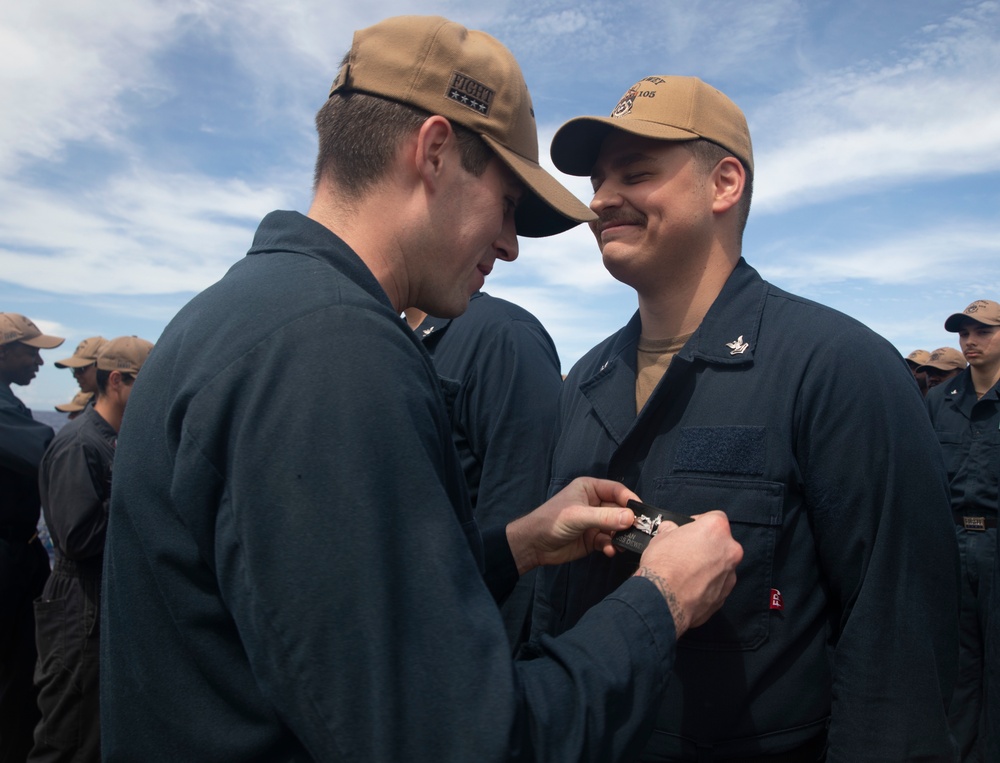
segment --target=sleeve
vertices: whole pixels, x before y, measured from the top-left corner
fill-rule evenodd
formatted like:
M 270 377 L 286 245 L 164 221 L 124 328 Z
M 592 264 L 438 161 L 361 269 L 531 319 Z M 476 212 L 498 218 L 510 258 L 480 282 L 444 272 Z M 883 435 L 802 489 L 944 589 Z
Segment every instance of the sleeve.
M 673 626 L 666 603 L 648 580 L 631 581 L 564 637 L 544 642 L 541 658 L 514 664 L 496 605 L 483 580 L 462 526 L 462 478 L 432 366 L 401 328 L 354 308 L 343 333 L 328 330 L 336 315 L 304 319 L 224 372 L 229 381 L 203 390 L 208 407 L 192 406 L 187 419 L 204 422 L 222 404 L 227 424 L 216 431 L 193 424 L 197 444 L 186 457 L 210 458 L 225 481 L 211 552 L 220 592 L 239 632 L 256 680 L 283 722 L 316 760 L 355 759 L 386 761 L 417 759 L 583 761 L 616 759 L 633 750 L 650 728 L 640 708 L 656 708 L 673 660 Z M 234 393 L 241 383 L 254 379 L 257 386 Z M 302 400 L 324 401 L 304 410 Z
M 38 421 L 9 403 L 6 399 L 0 398 L 0 464 L 15 473 L 33 480 L 37 479 L 39 463 L 54 434 L 52 428 Z
M 475 497 L 475 515 L 483 528 L 500 527 L 540 505 L 546 498 L 558 398 L 562 382 L 558 356 L 550 337 L 538 321 L 502 316 L 490 322 L 491 333 L 481 336 L 459 401 L 462 432 L 477 461 L 479 483 L 470 487 Z M 515 653 L 529 636 L 533 592 L 537 571 L 533 570 L 520 578 L 500 598 L 505 629 Z
M 833 625 L 832 660 L 832 707 L 827 759 L 830 763 L 899 760 L 950 760 L 953 754 L 947 723 L 947 708 L 957 672 L 959 595 L 957 546 L 949 512 L 948 486 L 942 456 L 921 399 L 905 364 L 891 347 L 866 335 L 844 333 L 844 342 L 828 342 L 807 362 L 812 381 L 804 381 L 796 409 L 796 449 L 821 567 L 832 603 Z
M 539 506 L 546 498 L 550 457 L 561 379 L 558 357 L 549 337 L 540 324 L 524 320 L 497 320 L 494 331 L 481 341 L 463 388 L 461 420 L 471 449 L 479 458 L 481 471 L 476 502 L 476 516 L 482 526 L 503 525 Z
M 74 437 L 65 442 L 56 439 L 43 458 L 40 472 L 39 483 L 46 523 L 60 553 L 67 558 L 79 561 L 99 556 L 103 553 L 107 528 L 108 512 L 109 486 L 102 483 L 103 478 L 100 467 L 100 457 L 78 438 Z

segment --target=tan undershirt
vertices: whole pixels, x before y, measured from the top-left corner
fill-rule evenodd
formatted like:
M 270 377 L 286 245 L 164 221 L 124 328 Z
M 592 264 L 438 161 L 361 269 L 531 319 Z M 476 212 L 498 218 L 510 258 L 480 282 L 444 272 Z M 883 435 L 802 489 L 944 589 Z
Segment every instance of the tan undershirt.
M 663 340 L 651 340 L 640 336 L 637 347 L 636 408 L 637 414 L 642 409 L 666 371 L 672 359 L 688 340 L 694 332 L 684 335 Z

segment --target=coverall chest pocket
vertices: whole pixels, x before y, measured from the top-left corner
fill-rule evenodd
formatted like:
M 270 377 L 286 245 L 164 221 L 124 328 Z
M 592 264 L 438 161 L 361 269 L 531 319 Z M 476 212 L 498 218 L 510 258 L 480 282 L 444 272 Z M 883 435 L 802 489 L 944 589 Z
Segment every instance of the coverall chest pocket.
M 936 430 L 935 434 L 941 447 L 944 460 L 949 480 L 953 479 L 961 467 L 965 457 L 965 449 L 961 432 L 944 431 Z
M 662 477 L 655 481 L 655 505 L 691 514 L 720 510 L 728 516 L 733 536 L 743 546 L 744 556 L 737 570 L 737 583 L 720 611 L 702 626 L 689 630 L 678 644 L 683 647 L 727 651 L 755 649 L 768 638 L 775 546 L 782 519 L 784 488 L 782 483 L 751 479 L 700 477 Z

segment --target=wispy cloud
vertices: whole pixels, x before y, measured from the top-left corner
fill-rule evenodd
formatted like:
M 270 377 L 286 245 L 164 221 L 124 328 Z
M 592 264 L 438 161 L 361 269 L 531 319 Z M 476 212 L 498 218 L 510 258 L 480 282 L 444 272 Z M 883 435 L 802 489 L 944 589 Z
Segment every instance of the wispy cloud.
M 995 282 L 1000 281 L 1000 277 L 990 279 L 978 264 L 1000 261 L 1000 224 L 965 221 L 941 225 L 915 227 L 905 235 L 895 232 L 881 240 L 864 242 L 846 241 L 819 249 L 802 251 L 801 245 L 776 240 L 759 258 L 767 262 L 768 276 L 792 289 L 810 290 L 818 286 L 851 281 L 862 281 L 881 286 L 910 286 L 920 284 L 942 285 L 956 282 L 966 282 L 973 272 L 980 285 L 984 277 Z M 776 251 L 794 251 L 794 256 L 777 258 L 770 254 Z
M 269 210 L 287 205 L 287 195 L 277 188 L 253 188 L 239 180 L 219 181 L 201 176 L 159 175 L 139 171 L 113 178 L 104 188 L 91 188 L 83 198 L 43 189 L 16 189 L 0 182 L 0 198 L 7 199 L 0 215 L 4 281 L 32 288 L 44 284 L 49 291 L 68 294 L 97 293 L 151 294 L 199 290 L 218 279 L 248 246 L 259 218 Z
M 911 52 L 903 58 L 874 66 L 864 65 L 820 75 L 805 86 L 777 96 L 750 116 L 756 144 L 758 181 L 755 191 L 755 213 L 779 213 L 798 206 L 867 192 L 904 182 L 992 172 L 1000 169 L 1000 51 L 996 42 L 1000 21 L 1000 3 L 984 2 L 924 31 L 911 44 Z

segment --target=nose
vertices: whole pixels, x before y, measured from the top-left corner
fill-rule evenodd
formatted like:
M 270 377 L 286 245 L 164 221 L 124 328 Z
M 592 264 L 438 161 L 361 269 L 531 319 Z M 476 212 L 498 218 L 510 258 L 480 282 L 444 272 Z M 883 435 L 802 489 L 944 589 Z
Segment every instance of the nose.
M 518 244 L 516 232 L 516 226 L 513 214 L 506 216 L 500 235 L 494 243 L 494 247 L 497 258 L 509 262 L 514 261 L 518 255 Z
M 592 211 L 599 215 L 605 209 L 617 207 L 622 205 L 622 198 L 610 181 L 603 181 L 595 191 L 592 199 L 589 205 Z

